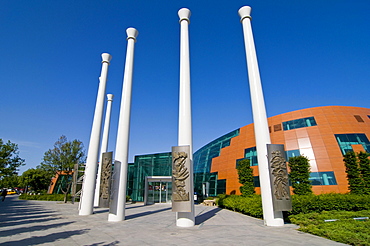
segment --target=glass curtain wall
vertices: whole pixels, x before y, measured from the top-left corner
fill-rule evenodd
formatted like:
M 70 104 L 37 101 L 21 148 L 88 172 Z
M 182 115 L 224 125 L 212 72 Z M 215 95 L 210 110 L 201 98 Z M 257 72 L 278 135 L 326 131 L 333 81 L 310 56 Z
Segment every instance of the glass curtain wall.
M 163 153 L 146 155 L 135 156 L 135 160 L 133 165 L 129 166 L 128 182 L 127 194 L 131 197 L 133 201 L 137 201 L 141 202 L 144 201 L 145 177 L 150 176 L 172 176 L 172 156 L 171 151 L 167 153 Z

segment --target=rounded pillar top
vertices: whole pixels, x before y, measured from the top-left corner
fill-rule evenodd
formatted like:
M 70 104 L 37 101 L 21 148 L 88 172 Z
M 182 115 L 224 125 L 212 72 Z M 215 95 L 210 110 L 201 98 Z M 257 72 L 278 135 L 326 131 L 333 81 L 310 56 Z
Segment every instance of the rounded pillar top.
M 107 100 L 109 101 L 113 101 L 113 99 L 114 95 L 112 94 L 107 94 Z
M 102 63 L 106 62 L 106 63 L 110 64 L 110 62 L 112 58 L 112 56 L 110 54 L 106 53 L 102 53 L 101 58 L 102 56 Z
M 183 20 L 187 20 L 186 21 L 190 22 L 190 18 L 189 20 L 191 14 L 190 10 L 186 8 L 182 8 L 178 11 L 178 15 L 180 19 L 179 23 L 180 22 Z
M 251 14 L 251 7 L 249 6 L 245 6 L 241 7 L 238 11 L 239 16 L 241 17 L 240 21 L 242 22 L 245 18 L 247 18 L 251 19 L 250 12 Z
M 138 32 L 135 28 L 131 27 L 129 29 L 128 27 L 126 31 L 127 35 L 127 40 L 132 39 L 134 39 L 135 43 L 136 41 L 136 37 L 138 36 Z

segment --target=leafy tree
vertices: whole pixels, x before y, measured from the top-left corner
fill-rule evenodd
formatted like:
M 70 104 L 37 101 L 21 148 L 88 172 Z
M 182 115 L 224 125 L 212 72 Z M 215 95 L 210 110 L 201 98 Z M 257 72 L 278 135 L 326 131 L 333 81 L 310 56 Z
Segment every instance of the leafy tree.
M 363 186 L 363 194 L 370 194 L 370 160 L 369 158 L 370 154 L 366 152 L 361 152 L 357 154 L 359 161 L 359 167 L 361 175 Z
M 20 178 L 17 174 L 12 174 L 14 175 L 3 177 L 0 181 L 0 188 L 8 188 L 21 187 L 22 185 Z
M 293 193 L 299 195 L 303 195 L 312 194 L 312 186 L 309 180 L 310 174 L 310 167 L 308 158 L 303 156 L 295 156 L 297 157 L 293 157 L 289 158 L 289 162 L 290 174 L 289 174 L 293 189 Z
M 370 154 L 362 151 L 357 154 L 351 151 L 352 152 L 347 152 L 344 156 L 344 161 L 346 168 L 347 178 L 349 186 L 350 193 L 355 194 L 370 194 L 370 160 L 369 158 Z
M 29 187 L 36 192 L 41 192 L 47 190 L 49 185 L 50 185 L 50 178 L 48 177 L 48 173 L 43 169 L 39 167 L 35 168 L 32 168 L 25 171 L 21 176 L 22 184 L 25 186 Z
M 45 170 L 48 176 L 49 180 L 57 173 L 64 175 L 72 175 L 74 166 L 74 164 L 79 164 L 84 162 L 85 158 L 84 147 L 82 142 L 76 139 L 72 141 L 68 141 L 66 137 L 63 134 L 55 143 L 53 149 L 50 149 L 44 154 L 43 161 L 40 166 L 41 169 Z M 71 179 L 67 179 L 70 181 L 62 183 L 62 191 L 65 195 L 65 202 L 71 187 Z
M 242 195 L 243 196 L 249 196 L 254 194 L 255 192 L 253 181 L 253 170 L 250 166 L 250 160 L 246 159 L 242 159 L 244 160 L 239 160 L 237 163 L 237 168 L 239 179 L 239 183 L 243 185 L 239 188 Z
M 343 160 L 345 164 L 346 168 L 347 178 L 349 186 L 350 193 L 355 194 L 361 194 L 363 189 L 363 182 L 360 175 L 360 171 L 358 161 L 355 153 L 351 151 L 345 154 Z
M 9 141 L 6 144 L 0 137 L 0 180 L 4 179 L 3 178 L 12 176 L 17 175 L 17 168 L 23 165 L 25 165 L 24 160 L 19 157 L 18 145 Z

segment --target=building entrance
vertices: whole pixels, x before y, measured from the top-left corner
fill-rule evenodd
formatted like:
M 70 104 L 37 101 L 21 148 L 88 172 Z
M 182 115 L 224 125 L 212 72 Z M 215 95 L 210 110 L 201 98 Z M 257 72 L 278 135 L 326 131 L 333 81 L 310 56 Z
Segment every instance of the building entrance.
M 144 201 L 144 205 L 148 205 L 156 203 L 171 203 L 172 193 L 172 177 L 170 176 L 147 176 L 145 179 L 145 188 Z

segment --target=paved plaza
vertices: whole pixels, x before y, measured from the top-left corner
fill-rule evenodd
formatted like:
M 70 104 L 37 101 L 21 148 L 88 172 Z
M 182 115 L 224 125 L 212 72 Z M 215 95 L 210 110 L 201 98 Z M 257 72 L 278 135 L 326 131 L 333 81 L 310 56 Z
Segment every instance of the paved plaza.
M 0 245 L 22 246 L 27 245 L 61 245 L 65 246 L 82 245 L 104 246 L 113 245 L 211 245 L 306 245 L 312 246 L 317 245 L 327 246 L 334 245 L 344 245 L 325 239 L 297 231 L 297 226 L 289 224 L 282 227 L 266 227 L 261 220 L 238 213 L 215 207 L 200 205 L 195 205 L 196 215 L 196 226 L 189 228 L 180 228 L 175 226 L 175 213 L 171 211 L 171 204 L 158 204 L 147 206 L 139 203 L 126 205 L 126 220 L 121 222 L 107 222 L 108 209 L 100 208 L 95 209 L 94 215 L 84 216 L 78 216 L 78 203 L 73 204 L 50 201 L 33 201 L 19 200 L 17 196 L 7 196 L 5 201 L 0 203 Z

